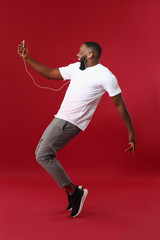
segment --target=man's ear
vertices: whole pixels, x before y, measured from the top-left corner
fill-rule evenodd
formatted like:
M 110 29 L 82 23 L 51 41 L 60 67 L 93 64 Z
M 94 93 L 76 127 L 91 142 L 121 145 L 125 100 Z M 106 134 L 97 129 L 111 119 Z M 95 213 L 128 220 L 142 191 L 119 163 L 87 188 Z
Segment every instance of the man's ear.
M 90 52 L 87 58 L 91 59 L 95 56 L 94 55 L 92 51 L 91 54 Z

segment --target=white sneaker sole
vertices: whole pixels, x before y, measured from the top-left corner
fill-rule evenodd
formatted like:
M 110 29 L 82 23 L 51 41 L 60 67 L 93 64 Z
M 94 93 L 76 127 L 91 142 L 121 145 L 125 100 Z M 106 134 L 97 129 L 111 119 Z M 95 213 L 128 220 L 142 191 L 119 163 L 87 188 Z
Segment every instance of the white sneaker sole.
M 86 189 L 84 189 L 84 192 L 81 200 L 80 207 L 78 213 L 74 216 L 72 217 L 77 217 L 80 213 L 81 212 L 85 201 L 88 194 L 88 190 Z

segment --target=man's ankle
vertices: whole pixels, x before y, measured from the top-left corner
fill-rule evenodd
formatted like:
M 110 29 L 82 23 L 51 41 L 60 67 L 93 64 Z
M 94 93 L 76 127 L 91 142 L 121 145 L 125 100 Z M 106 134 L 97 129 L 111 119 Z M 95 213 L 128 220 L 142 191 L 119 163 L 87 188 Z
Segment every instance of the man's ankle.
M 76 185 L 72 183 L 70 184 L 65 187 L 65 189 L 68 193 L 70 196 L 74 193 L 76 186 Z

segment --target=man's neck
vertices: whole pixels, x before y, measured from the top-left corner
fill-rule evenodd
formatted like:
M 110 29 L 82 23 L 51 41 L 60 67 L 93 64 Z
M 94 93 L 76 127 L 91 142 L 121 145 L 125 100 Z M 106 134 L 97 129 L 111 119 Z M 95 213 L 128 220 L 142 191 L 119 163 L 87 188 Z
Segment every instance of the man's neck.
M 96 61 L 87 61 L 85 65 L 87 67 L 85 68 L 94 66 L 100 63 L 99 62 L 99 61 L 95 60 Z

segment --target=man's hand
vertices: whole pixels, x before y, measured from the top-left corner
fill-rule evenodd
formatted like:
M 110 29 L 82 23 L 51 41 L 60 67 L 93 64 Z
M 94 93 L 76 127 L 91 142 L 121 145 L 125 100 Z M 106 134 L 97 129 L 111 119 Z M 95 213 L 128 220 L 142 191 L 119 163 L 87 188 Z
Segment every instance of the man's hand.
M 27 58 L 28 54 L 28 49 L 26 44 L 25 43 L 23 47 L 23 43 L 22 43 L 18 45 L 18 51 L 17 52 L 19 56 L 24 58 L 25 60 Z
M 124 151 L 127 152 L 132 152 L 133 155 L 135 153 L 135 149 L 136 145 L 135 138 L 134 136 L 131 137 L 129 137 L 129 141 L 130 147 Z

